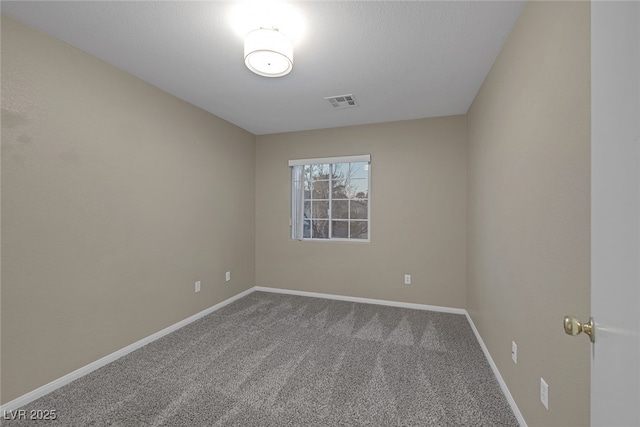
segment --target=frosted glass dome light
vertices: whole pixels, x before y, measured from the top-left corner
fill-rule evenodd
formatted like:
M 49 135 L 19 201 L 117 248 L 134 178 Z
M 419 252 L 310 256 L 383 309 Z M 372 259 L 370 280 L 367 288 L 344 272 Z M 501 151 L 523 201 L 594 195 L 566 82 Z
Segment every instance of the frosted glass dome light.
M 291 40 L 285 35 L 281 33 L 276 29 L 268 29 L 262 28 L 250 32 L 245 37 L 244 50 L 245 64 L 251 71 L 259 75 L 267 77 L 280 77 L 286 75 L 292 70 L 293 64 L 293 48 Z

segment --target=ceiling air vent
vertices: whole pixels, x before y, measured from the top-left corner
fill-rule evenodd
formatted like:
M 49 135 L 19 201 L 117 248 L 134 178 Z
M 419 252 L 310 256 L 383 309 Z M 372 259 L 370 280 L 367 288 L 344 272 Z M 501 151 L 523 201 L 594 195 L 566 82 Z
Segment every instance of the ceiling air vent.
M 342 95 L 328 97 L 324 98 L 329 101 L 333 108 L 338 109 L 345 108 L 349 108 L 359 106 L 353 94 Z

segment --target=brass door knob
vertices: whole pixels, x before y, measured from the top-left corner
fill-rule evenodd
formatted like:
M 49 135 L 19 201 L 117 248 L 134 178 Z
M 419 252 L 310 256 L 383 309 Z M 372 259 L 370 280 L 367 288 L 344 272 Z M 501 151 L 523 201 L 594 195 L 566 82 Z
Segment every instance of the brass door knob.
M 588 323 L 583 323 L 579 321 L 579 320 L 572 316 L 564 316 L 564 329 L 566 334 L 570 335 L 575 336 L 583 332 L 588 335 L 592 343 L 595 342 L 595 325 L 592 318 L 590 318 Z

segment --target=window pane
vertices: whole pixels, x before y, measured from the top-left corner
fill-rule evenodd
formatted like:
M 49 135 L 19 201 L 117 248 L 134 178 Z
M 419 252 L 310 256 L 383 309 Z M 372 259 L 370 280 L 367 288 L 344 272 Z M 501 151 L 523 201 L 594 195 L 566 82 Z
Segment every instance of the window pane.
M 336 200 L 332 202 L 332 218 L 337 219 L 349 219 L 348 213 L 349 205 L 349 200 Z
M 329 199 L 329 181 L 313 181 L 313 186 L 312 199 Z
M 368 179 L 368 170 L 369 164 L 366 162 L 359 162 L 355 163 L 350 163 L 350 179 Z
M 329 164 L 319 164 L 315 165 L 312 165 L 312 176 L 313 180 L 328 180 L 329 178 L 330 169 Z
M 304 218 L 310 218 L 311 216 L 311 201 L 305 201 L 304 204 Z
M 313 218 L 326 219 L 330 218 L 329 217 L 329 202 L 327 201 L 314 201 L 313 204 Z
M 351 179 L 348 188 L 348 192 L 349 198 L 365 199 L 368 198 L 368 179 Z
M 329 220 L 312 220 L 311 224 L 312 230 L 312 238 L 321 239 L 319 238 L 327 239 L 329 236 L 328 230 L 329 224 Z
M 348 238 L 348 221 L 332 221 L 332 237 L 335 238 Z
M 332 194 L 332 198 L 335 199 L 346 199 L 348 198 L 347 191 L 347 187 L 345 182 L 335 181 L 333 181 Z
M 351 200 L 350 203 L 350 219 L 368 219 L 368 200 Z
M 303 238 L 310 238 L 311 236 L 311 221 L 309 220 L 305 220 L 303 226 Z
M 368 221 L 350 221 L 350 238 L 355 239 L 368 239 Z
M 332 175 L 334 179 L 340 178 L 345 180 L 348 178 L 349 170 L 349 164 L 347 163 L 337 163 L 332 165 Z
M 303 177 L 306 182 L 312 181 L 311 180 L 311 176 L 312 174 L 310 165 L 305 165 L 304 168 Z
M 332 184 L 332 198 L 337 199 L 344 199 L 348 198 L 347 196 L 346 189 L 348 181 L 348 163 L 341 163 L 333 165 Z
M 311 199 L 311 184 L 309 180 L 305 179 L 304 182 L 304 199 Z
M 304 169 L 303 179 L 304 183 L 304 189 L 305 199 L 310 199 L 311 197 L 311 167 L 309 166 L 305 166 Z

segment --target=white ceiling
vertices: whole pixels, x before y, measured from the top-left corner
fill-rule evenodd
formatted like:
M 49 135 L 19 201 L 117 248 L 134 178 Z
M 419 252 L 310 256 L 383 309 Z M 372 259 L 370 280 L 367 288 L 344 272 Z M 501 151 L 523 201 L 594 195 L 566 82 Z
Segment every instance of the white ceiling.
M 523 1 L 442 1 L 362 1 L 295 1 L 288 4 L 303 17 L 295 22 L 304 24 L 304 33 L 294 37 L 294 69 L 289 75 L 279 78 L 266 78 L 253 74 L 244 66 L 242 37 L 232 28 L 230 17 L 237 2 L 219 1 L 125 1 L 47 1 L 41 2 L 1 1 L 1 13 L 41 30 L 257 135 L 282 132 L 451 115 L 466 113 L 523 6 Z M 357 99 L 359 107 L 334 110 L 324 97 L 353 93 Z

